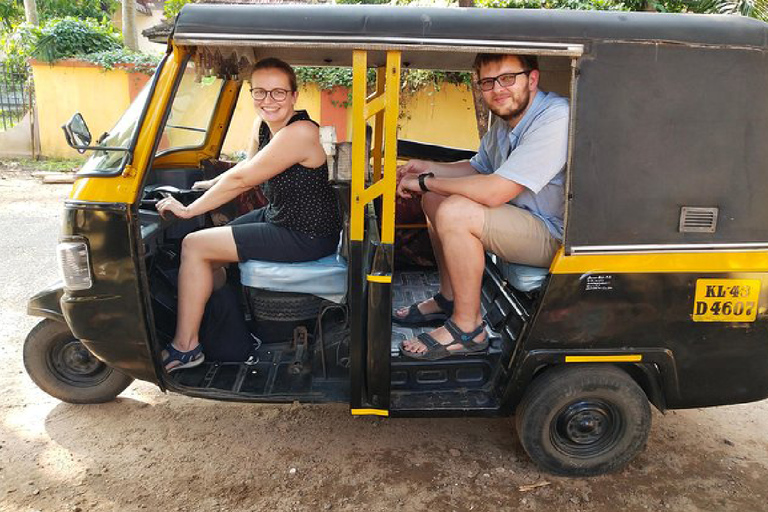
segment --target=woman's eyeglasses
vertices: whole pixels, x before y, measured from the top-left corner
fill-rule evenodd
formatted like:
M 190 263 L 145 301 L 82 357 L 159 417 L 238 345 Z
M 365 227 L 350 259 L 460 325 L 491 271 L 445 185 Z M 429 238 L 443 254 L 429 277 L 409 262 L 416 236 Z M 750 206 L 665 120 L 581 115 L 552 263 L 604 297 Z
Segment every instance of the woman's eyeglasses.
M 251 88 L 250 90 L 252 98 L 257 101 L 261 101 L 265 100 L 268 95 L 276 102 L 280 102 L 286 99 L 288 95 L 291 91 L 284 89 L 280 88 L 276 88 L 271 90 L 267 90 L 260 88 Z

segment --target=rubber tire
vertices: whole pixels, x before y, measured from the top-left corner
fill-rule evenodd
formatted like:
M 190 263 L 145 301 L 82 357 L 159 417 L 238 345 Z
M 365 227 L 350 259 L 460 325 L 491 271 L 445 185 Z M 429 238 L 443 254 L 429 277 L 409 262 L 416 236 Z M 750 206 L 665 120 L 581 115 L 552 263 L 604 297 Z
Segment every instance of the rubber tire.
M 92 374 L 80 376 L 77 382 L 70 380 L 54 367 L 51 361 L 54 351 L 63 344 L 73 341 L 78 342 L 66 324 L 49 319 L 44 319 L 31 330 L 25 341 L 23 349 L 23 362 L 28 374 L 35 384 L 48 394 L 65 402 L 77 404 L 91 404 L 109 402 L 129 386 L 134 379 L 111 368 L 90 355 L 93 360 L 89 360 L 96 370 Z
M 617 367 L 600 365 L 559 366 L 546 371 L 531 383 L 515 413 L 518 436 L 525 450 L 534 462 L 546 471 L 558 475 L 577 477 L 598 475 L 618 470 L 630 462 L 646 445 L 651 423 L 651 411 L 646 395 L 637 383 L 627 374 Z M 616 439 L 606 438 L 607 446 L 598 448 L 597 453 L 588 455 L 567 453 L 571 447 L 561 448 L 563 436 L 558 435 L 558 420 L 564 421 L 569 412 L 585 404 L 606 405 L 619 420 L 614 422 L 617 426 Z M 584 448 L 580 445 L 574 444 L 578 451 Z
M 320 308 L 324 300 L 318 296 L 307 294 L 287 292 L 278 292 L 261 289 L 249 288 L 248 295 L 252 314 L 255 320 L 268 321 L 298 321 L 315 319 L 319 313 Z

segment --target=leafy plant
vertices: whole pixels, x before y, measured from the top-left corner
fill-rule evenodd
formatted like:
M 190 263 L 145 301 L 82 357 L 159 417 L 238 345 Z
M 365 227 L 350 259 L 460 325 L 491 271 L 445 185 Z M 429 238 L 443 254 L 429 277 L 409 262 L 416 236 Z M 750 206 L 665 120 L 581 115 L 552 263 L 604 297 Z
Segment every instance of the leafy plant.
M 179 13 L 183 6 L 189 3 L 196 3 L 196 0 L 166 0 L 163 9 L 163 13 L 166 19 L 171 20 Z
M 70 17 L 81 19 L 95 19 L 101 21 L 109 21 L 111 15 L 117 8 L 121 4 L 116 0 L 37 0 L 38 13 L 42 22 L 54 19 Z
M 119 49 L 96 52 L 79 56 L 82 60 L 96 64 L 102 67 L 106 70 L 110 70 L 117 66 L 127 64 L 133 65 L 135 71 L 152 75 L 162 57 L 159 55 L 136 52 L 126 48 L 119 48 Z
M 0 20 L 2 24 L 1 26 L 3 31 L 11 31 L 16 23 L 24 19 L 24 7 L 14 0 L 0 0 Z
M 53 20 L 40 29 L 39 36 L 32 51 L 32 56 L 46 62 L 53 62 L 61 59 L 98 52 L 121 49 L 122 45 L 122 36 L 111 24 L 98 22 L 91 20 L 81 20 L 70 17 L 59 20 Z

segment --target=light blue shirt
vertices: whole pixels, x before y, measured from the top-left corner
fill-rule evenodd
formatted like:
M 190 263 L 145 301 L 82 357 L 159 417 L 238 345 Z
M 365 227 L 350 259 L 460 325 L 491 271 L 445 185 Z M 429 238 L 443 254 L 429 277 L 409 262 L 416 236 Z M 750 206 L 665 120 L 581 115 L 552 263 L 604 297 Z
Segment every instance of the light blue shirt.
M 497 174 L 527 188 L 508 203 L 527 210 L 542 219 L 554 237 L 562 241 L 565 204 L 565 167 L 567 159 L 569 117 L 569 100 L 554 93 L 538 91 L 531 105 L 515 128 L 511 129 L 507 122 L 495 116 L 489 130 L 482 139 L 478 152 L 469 162 L 481 174 Z

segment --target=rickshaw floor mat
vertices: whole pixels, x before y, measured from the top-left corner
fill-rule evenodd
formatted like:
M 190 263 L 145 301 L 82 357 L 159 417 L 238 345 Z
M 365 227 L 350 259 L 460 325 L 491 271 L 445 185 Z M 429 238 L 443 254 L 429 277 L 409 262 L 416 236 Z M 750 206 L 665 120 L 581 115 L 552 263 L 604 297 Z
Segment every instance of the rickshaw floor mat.
M 169 377 L 177 386 L 213 392 L 220 396 L 244 399 L 250 397 L 266 400 L 284 401 L 295 399 L 305 402 L 344 402 L 349 400 L 349 377 L 328 364 L 329 375 L 325 378 L 319 378 L 318 369 L 312 367 L 310 363 L 296 364 L 294 360 L 295 352 L 288 344 L 272 344 L 259 350 L 259 360 L 255 363 L 237 363 L 205 362 L 197 367 L 173 372 Z M 320 367 L 320 361 L 314 365 Z
M 393 288 L 393 294 L 392 299 L 393 311 L 428 299 L 437 293 L 439 289 L 439 276 L 437 271 L 405 271 L 395 273 L 392 280 Z M 391 355 L 394 359 L 401 356 L 399 346 L 404 341 L 415 337 L 424 332 L 429 332 L 440 326 L 440 323 L 424 326 L 405 326 L 394 323 L 392 324 Z M 501 335 L 486 326 L 486 331 L 490 344 L 487 354 L 501 353 Z M 485 319 L 487 311 L 481 303 L 481 313 Z

